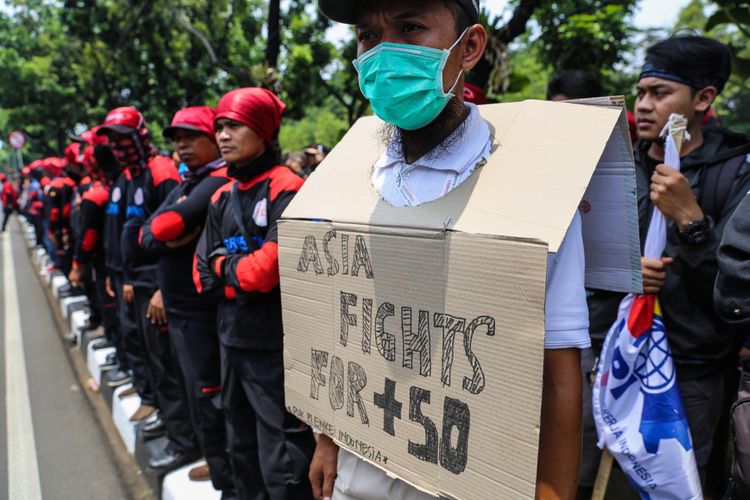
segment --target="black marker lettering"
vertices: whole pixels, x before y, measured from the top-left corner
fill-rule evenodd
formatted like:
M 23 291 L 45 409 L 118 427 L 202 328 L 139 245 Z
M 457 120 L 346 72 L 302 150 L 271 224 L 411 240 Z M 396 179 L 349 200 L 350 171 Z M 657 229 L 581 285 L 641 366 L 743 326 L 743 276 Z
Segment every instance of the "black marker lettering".
M 369 279 L 374 279 L 373 270 L 369 255 L 363 235 L 357 235 L 355 241 L 355 247 L 351 272 L 351 276 L 358 277 L 360 267 L 364 267 L 366 277 Z
M 410 420 L 420 424 L 425 429 L 425 444 L 419 444 L 408 440 L 408 453 L 423 461 L 435 464 L 438 462 L 438 435 L 436 427 L 432 420 L 422 414 L 421 406 L 422 402 L 430 403 L 430 391 L 417 387 L 412 386 L 410 390 L 410 395 L 409 416 Z
M 464 403 L 456 399 L 445 397 L 443 415 L 443 427 L 441 448 L 440 455 L 440 463 L 442 467 L 454 474 L 460 474 L 465 470 L 468 458 L 468 448 L 470 424 L 470 412 L 468 406 Z M 454 427 L 457 429 L 458 435 L 456 440 L 457 444 L 455 448 L 452 445 L 451 433 Z
M 363 368 L 359 365 L 353 362 L 348 362 L 348 388 L 349 386 L 347 405 L 347 416 L 354 417 L 354 404 L 356 403 L 359 412 L 361 423 L 369 426 L 369 421 L 366 409 L 362 397 L 360 393 L 367 383 L 367 375 Z
M 455 317 L 448 314 L 434 313 L 434 323 L 435 327 L 443 329 L 442 371 L 441 376 L 441 380 L 444 386 L 451 386 L 451 374 L 454 357 L 454 350 L 456 333 L 463 334 L 466 321 L 464 318 Z
M 316 274 L 320 275 L 324 273 L 317 247 L 315 236 L 307 236 L 305 239 L 303 248 L 297 268 L 299 272 L 307 272 L 310 262 L 313 262 L 313 266 Z
M 495 319 L 489 316 L 479 316 L 468 325 L 464 337 L 464 348 L 470 364 L 473 369 L 473 375 L 471 379 L 464 377 L 463 384 L 463 388 L 473 394 L 478 394 L 485 388 L 485 381 L 484 374 L 478 359 L 472 350 L 472 341 L 475 330 L 480 326 L 487 326 L 487 336 L 495 336 Z
M 413 333 L 412 316 L 412 309 L 409 307 L 401 307 L 402 325 L 403 363 L 404 368 L 413 368 L 413 359 L 415 351 L 419 355 L 420 359 L 420 364 L 419 371 L 421 376 L 429 377 L 431 373 L 431 351 L 429 321 L 429 311 L 419 310 L 419 320 L 417 333 Z
M 388 302 L 385 302 L 378 307 L 375 323 L 375 339 L 378 350 L 383 357 L 388 361 L 395 361 L 395 336 L 385 331 L 384 321 L 387 317 L 394 316 L 395 312 L 395 308 L 393 304 Z
M 321 369 L 327 366 L 329 353 L 324 351 L 319 351 L 312 348 L 311 357 L 311 376 L 310 397 L 315 400 L 319 400 L 319 388 L 326 385 L 326 380 Z
M 357 317 L 353 314 L 349 314 L 349 306 L 356 306 L 357 302 L 357 295 L 341 291 L 340 296 L 341 323 L 340 326 L 340 342 L 342 346 L 346 346 L 348 341 L 349 326 L 357 326 Z
M 329 381 L 329 398 L 332 409 L 337 410 L 342 408 L 344 404 L 344 386 L 345 382 L 344 377 L 344 365 L 342 360 L 337 356 L 333 356 L 331 359 Z
M 333 276 L 337 274 L 339 270 L 339 264 L 333 256 L 330 250 L 329 245 L 331 239 L 336 238 L 337 234 L 335 230 L 331 230 L 324 235 L 323 242 L 324 254 L 328 262 L 329 266 L 327 272 L 329 276 Z

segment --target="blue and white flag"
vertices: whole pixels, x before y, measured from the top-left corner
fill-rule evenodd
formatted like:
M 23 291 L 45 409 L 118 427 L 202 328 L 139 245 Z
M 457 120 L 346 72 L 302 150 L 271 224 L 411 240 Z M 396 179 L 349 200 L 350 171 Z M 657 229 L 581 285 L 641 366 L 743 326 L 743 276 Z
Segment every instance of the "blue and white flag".
M 624 298 L 620 305 L 617 319 L 606 337 L 593 390 L 594 417 L 599 437 L 599 447 L 608 449 L 643 499 L 672 499 L 679 500 L 703 498 L 688 425 L 681 399 L 674 365 L 658 301 L 655 295 L 630 295 Z M 663 215 L 655 206 L 645 243 L 644 254 L 646 258 L 660 259 L 665 248 L 667 223 Z M 679 145 L 686 126 L 686 119 L 678 115 L 671 115 L 666 131 L 665 163 L 679 171 Z

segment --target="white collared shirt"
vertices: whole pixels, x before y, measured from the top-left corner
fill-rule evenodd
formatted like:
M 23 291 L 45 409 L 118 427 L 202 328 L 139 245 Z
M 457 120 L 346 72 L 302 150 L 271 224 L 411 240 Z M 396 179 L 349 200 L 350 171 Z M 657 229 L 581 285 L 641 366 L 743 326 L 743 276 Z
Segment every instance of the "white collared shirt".
M 477 107 L 472 104 L 465 104 L 471 110 L 466 120 L 444 143 L 450 145 L 446 148 L 439 146 L 429 154 L 410 165 L 406 163 L 398 147 L 389 147 L 374 166 L 372 177 L 373 185 L 385 201 L 395 206 L 414 206 L 434 200 L 446 194 L 466 180 L 478 166 L 483 165 L 490 156 L 492 144 L 489 126 L 482 118 Z M 545 348 L 550 349 L 590 347 L 588 312 L 584 285 L 585 262 L 580 215 L 576 212 L 562 244 L 556 254 L 549 254 L 547 275 Z

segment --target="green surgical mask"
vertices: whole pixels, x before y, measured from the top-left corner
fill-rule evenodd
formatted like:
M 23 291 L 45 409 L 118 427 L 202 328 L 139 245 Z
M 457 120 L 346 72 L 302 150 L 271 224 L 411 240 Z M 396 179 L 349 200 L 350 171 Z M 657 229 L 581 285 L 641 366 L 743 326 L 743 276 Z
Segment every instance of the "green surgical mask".
M 443 72 L 447 61 L 453 49 L 461 41 L 467 30 L 465 30 L 454 44 L 448 49 L 440 50 L 432 48 L 405 44 L 383 43 L 361 55 L 353 63 L 359 74 L 359 82 L 362 93 L 369 101 L 376 115 L 385 121 L 405 130 L 416 130 L 422 128 L 436 119 L 454 96 L 453 91 L 463 72 L 459 72 L 453 85 L 447 93 L 443 90 Z

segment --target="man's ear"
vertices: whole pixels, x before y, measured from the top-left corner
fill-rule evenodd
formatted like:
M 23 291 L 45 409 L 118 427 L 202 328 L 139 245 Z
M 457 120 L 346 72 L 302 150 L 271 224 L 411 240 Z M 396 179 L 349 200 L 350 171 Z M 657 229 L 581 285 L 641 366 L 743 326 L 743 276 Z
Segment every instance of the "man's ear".
M 712 86 L 709 86 L 697 92 L 694 98 L 695 111 L 699 113 L 706 113 L 713 103 L 718 93 L 716 88 Z
M 480 24 L 476 24 L 469 28 L 465 35 L 465 40 L 461 63 L 464 70 L 468 71 L 474 68 L 480 61 L 484 53 L 488 40 L 488 36 L 484 27 Z

